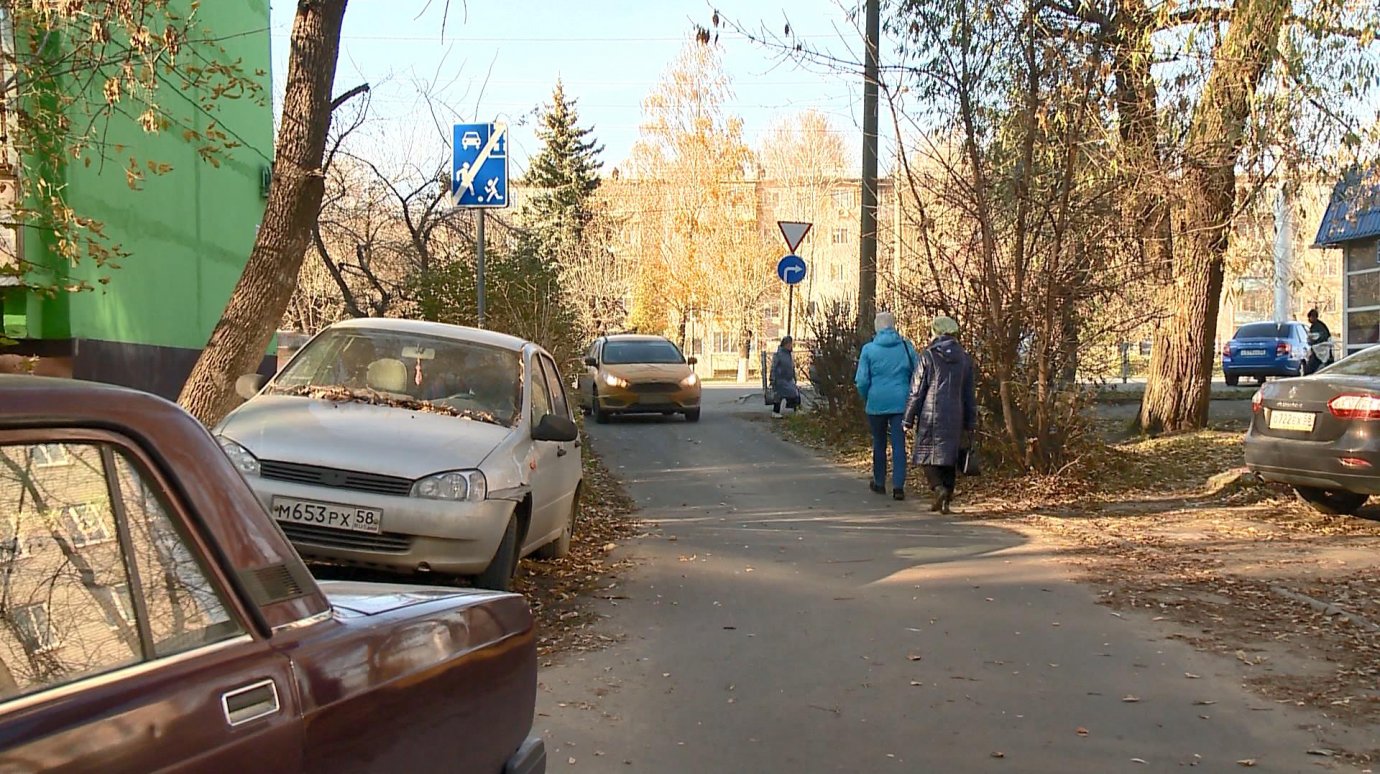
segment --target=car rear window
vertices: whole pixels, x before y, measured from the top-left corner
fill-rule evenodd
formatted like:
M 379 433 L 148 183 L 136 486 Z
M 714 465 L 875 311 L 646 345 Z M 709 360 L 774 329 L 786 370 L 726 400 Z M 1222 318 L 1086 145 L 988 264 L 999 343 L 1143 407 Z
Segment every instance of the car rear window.
M 668 341 L 610 341 L 605 344 L 603 359 L 604 364 L 680 364 L 686 362 L 680 350 Z
M 1245 324 L 1236 332 L 1235 339 L 1267 338 L 1290 338 L 1287 324 L 1270 322 Z
M 1324 373 L 1335 375 L 1380 377 L 1380 347 L 1372 347 L 1341 360 L 1322 371 Z

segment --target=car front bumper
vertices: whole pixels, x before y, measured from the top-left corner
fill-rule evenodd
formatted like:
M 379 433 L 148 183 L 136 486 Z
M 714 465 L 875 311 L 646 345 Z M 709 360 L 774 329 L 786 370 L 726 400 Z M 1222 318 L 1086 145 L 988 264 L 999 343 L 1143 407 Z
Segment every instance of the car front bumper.
M 606 412 L 631 413 L 645 412 L 649 413 L 669 411 L 680 412 L 699 409 L 701 401 L 701 390 L 699 386 L 683 388 L 673 392 L 648 392 L 639 390 L 636 384 L 627 388 L 601 387 L 598 397 L 599 407 Z
M 1337 441 L 1323 442 L 1265 436 L 1252 430 L 1246 437 L 1244 451 L 1247 468 L 1267 481 L 1294 486 L 1312 487 L 1330 491 L 1346 491 L 1380 496 L 1380 446 L 1373 442 L 1362 444 L 1357 448 L 1343 448 Z M 1369 462 L 1370 467 L 1349 467 L 1341 463 L 1343 457 Z
M 517 504 L 513 501 L 492 499 L 479 502 L 460 502 L 373 494 L 360 491 L 294 483 L 250 476 L 250 484 L 266 510 L 272 515 L 274 496 L 323 503 L 375 509 L 382 512 L 382 532 L 378 534 L 283 521 L 278 523 L 303 558 L 402 572 L 425 571 L 462 575 L 483 572 L 495 553 Z

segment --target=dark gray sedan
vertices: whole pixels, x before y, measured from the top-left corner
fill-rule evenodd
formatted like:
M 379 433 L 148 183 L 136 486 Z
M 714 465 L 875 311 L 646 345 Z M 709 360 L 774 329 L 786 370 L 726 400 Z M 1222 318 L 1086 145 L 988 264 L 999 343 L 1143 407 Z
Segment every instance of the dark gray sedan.
M 1263 385 L 1253 398 L 1253 419 L 1245 440 L 1245 457 L 1249 469 L 1268 481 L 1290 485 L 1318 511 L 1333 514 L 1353 514 L 1373 495 L 1380 494 L 1380 347 L 1371 347 L 1311 376 L 1277 381 Z

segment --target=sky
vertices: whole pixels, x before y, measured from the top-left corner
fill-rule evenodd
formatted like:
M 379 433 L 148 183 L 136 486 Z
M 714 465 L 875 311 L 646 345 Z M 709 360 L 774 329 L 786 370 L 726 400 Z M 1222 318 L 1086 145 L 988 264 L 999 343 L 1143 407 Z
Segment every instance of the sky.
M 413 157 L 425 167 L 448 151 L 450 123 L 498 120 L 510 123 L 512 176 L 519 176 L 539 147 L 533 129 L 533 110 L 549 100 L 555 81 L 562 79 L 567 95 L 577 98 L 581 120 L 604 146 L 605 172 L 623 163 L 638 137 L 642 103 L 698 24 L 708 26 L 715 7 L 702 0 L 507 0 L 497 2 L 450 0 L 449 17 L 442 28 L 442 0 L 353 0 L 347 11 L 335 86 L 337 94 L 367 81 L 372 87 L 367 145 L 377 152 Z M 736 97 L 727 107 L 744 120 L 744 136 L 755 148 L 772 125 L 806 109 L 821 111 L 845 135 L 847 147 L 861 153 L 861 77 L 783 60 L 777 52 L 727 31 L 718 40 Z M 717 10 L 745 28 L 780 33 L 788 20 L 798 35 L 843 57 L 861 51 L 859 34 L 847 15 L 859 0 L 724 0 Z M 273 64 L 276 102 L 285 79 L 288 39 L 296 3 L 278 0 L 272 3 Z M 428 92 L 440 109 L 436 118 L 419 95 Z

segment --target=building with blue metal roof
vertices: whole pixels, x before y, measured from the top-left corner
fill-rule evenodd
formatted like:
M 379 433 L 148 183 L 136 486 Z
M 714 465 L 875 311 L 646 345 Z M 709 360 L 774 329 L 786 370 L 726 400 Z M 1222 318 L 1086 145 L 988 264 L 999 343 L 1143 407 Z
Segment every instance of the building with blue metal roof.
M 1367 172 L 1357 169 L 1348 173 L 1336 185 L 1314 242 L 1314 247 L 1342 249 L 1343 253 L 1343 319 L 1340 327 L 1346 355 L 1380 343 L 1380 166 Z

